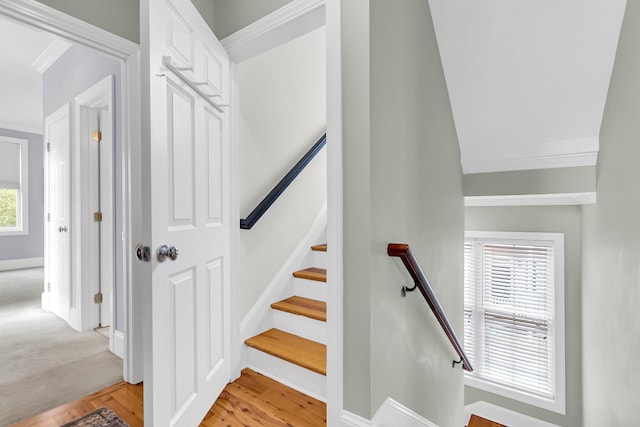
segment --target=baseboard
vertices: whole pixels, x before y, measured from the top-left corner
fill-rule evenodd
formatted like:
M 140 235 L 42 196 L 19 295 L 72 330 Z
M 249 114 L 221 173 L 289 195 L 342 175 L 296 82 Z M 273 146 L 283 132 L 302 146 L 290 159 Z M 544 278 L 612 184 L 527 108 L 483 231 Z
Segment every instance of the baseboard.
M 310 253 L 310 246 L 317 243 L 326 227 L 326 219 L 327 211 L 325 202 L 319 212 L 311 226 L 294 250 L 242 321 L 240 325 L 240 334 L 242 341 L 263 331 L 265 329 L 260 327 L 264 320 L 270 312 L 271 308 L 271 303 L 279 299 L 289 283 L 292 272 L 302 265 L 303 261 Z
M 124 356 L 124 345 L 125 347 L 124 332 L 116 330 L 113 334 L 112 338 L 110 341 L 110 351 L 123 360 Z
M 4 271 L 20 269 L 39 267 L 44 267 L 44 257 L 39 257 L 37 258 L 29 258 L 10 260 L 6 260 L 0 261 L 0 271 Z
M 391 398 L 389 396 L 379 408 L 371 421 L 352 413 L 343 410 L 341 417 L 341 422 L 343 426 L 356 427 L 391 427 L 438 427 L 438 426 L 410 409 Z
M 341 416 L 341 425 L 349 427 L 368 427 L 372 426 L 371 421 L 368 420 L 362 417 L 347 411 L 343 410 Z

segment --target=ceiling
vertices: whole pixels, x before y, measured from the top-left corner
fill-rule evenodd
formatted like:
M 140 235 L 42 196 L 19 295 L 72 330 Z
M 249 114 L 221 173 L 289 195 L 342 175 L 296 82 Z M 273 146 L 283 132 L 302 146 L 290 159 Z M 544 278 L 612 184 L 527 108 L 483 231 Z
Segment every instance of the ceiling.
M 599 143 L 599 133 L 622 21 L 627 0 L 429 0 L 461 150 L 461 161 L 464 173 L 534 169 L 595 164 Z
M 461 150 L 461 161 L 464 174 L 595 164 L 599 143 L 599 133 L 626 0 L 429 0 Z M 14 43 L 0 43 L 0 127 L 42 133 L 42 72 L 71 45 L 50 35 L 0 17 L 0 40 L 14 40 Z
M 22 131 L 37 133 L 42 133 L 43 123 L 42 84 L 42 72 L 58 58 L 70 45 L 47 33 L 36 30 L 0 16 L 0 84 L 0 128 L 7 128 Z

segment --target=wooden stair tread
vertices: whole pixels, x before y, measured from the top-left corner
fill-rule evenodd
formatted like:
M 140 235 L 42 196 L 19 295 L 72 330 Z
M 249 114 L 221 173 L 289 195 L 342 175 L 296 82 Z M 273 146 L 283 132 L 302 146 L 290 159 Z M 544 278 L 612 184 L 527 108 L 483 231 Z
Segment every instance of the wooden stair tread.
M 310 318 L 326 322 L 326 302 L 295 296 L 293 296 L 284 300 L 271 304 L 271 308 L 290 313 L 304 316 Z
M 321 244 L 319 245 L 315 245 L 311 246 L 311 248 L 313 251 L 317 251 L 326 252 L 327 250 L 327 244 Z
M 478 416 L 474 414 L 473 413 L 469 421 L 468 427 L 507 427 L 507 426 Z
M 326 282 L 326 269 L 313 267 L 297 271 L 293 273 L 293 277 L 299 278 L 317 281 Z
M 322 344 L 276 329 L 271 329 L 246 340 L 245 344 L 256 349 L 326 376 L 326 346 Z

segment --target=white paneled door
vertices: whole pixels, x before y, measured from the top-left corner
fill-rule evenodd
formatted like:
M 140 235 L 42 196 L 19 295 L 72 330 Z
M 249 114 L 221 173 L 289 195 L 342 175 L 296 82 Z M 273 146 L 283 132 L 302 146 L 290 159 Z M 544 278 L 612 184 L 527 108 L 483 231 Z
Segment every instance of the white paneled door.
M 67 104 L 45 119 L 45 196 L 46 200 L 45 267 L 45 288 L 42 300 L 43 309 L 50 311 L 68 322 L 71 298 L 70 269 L 70 139 L 69 104 Z
M 145 363 L 151 363 L 152 374 L 145 370 L 145 423 L 156 426 L 197 426 L 230 379 L 230 253 L 229 112 L 213 104 L 228 104 L 230 80 L 228 55 L 189 0 L 147 0 L 142 2 L 142 27 L 148 25 L 148 39 L 143 42 L 143 55 L 149 55 L 149 70 L 150 146 L 149 151 L 150 203 L 151 239 L 152 264 L 151 307 L 150 344 L 152 355 L 145 357 Z M 165 260 L 160 260 L 158 254 L 162 244 L 167 246 Z

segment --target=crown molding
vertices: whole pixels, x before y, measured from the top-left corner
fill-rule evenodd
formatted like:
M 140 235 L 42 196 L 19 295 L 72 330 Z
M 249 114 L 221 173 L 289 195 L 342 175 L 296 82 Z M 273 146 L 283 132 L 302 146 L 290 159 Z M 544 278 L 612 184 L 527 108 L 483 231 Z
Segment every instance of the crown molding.
M 533 143 L 524 145 L 519 144 L 494 146 L 483 149 L 473 149 L 473 146 L 461 147 L 462 156 L 461 161 L 464 174 L 525 170 L 586 166 L 596 165 L 599 148 L 599 136 Z
M 587 205 L 596 203 L 596 192 L 585 192 L 581 193 L 569 193 L 547 194 L 517 195 L 487 196 L 464 196 L 465 206 L 469 207 L 512 206 L 542 206 L 565 205 Z
M 290 3 L 223 39 L 221 43 L 228 52 L 233 62 L 239 63 L 268 50 L 323 26 L 325 22 L 325 0 L 295 0 Z
M 54 39 L 48 47 L 39 55 L 31 65 L 32 68 L 42 74 L 48 70 L 50 66 L 54 64 L 72 45 L 68 42 L 58 39 Z
M 52 8 L 33 0 L 2 0 L 0 4 L 0 14 L 58 36 L 68 41 L 90 47 L 119 59 L 124 60 L 139 50 L 139 46 L 135 43 Z

